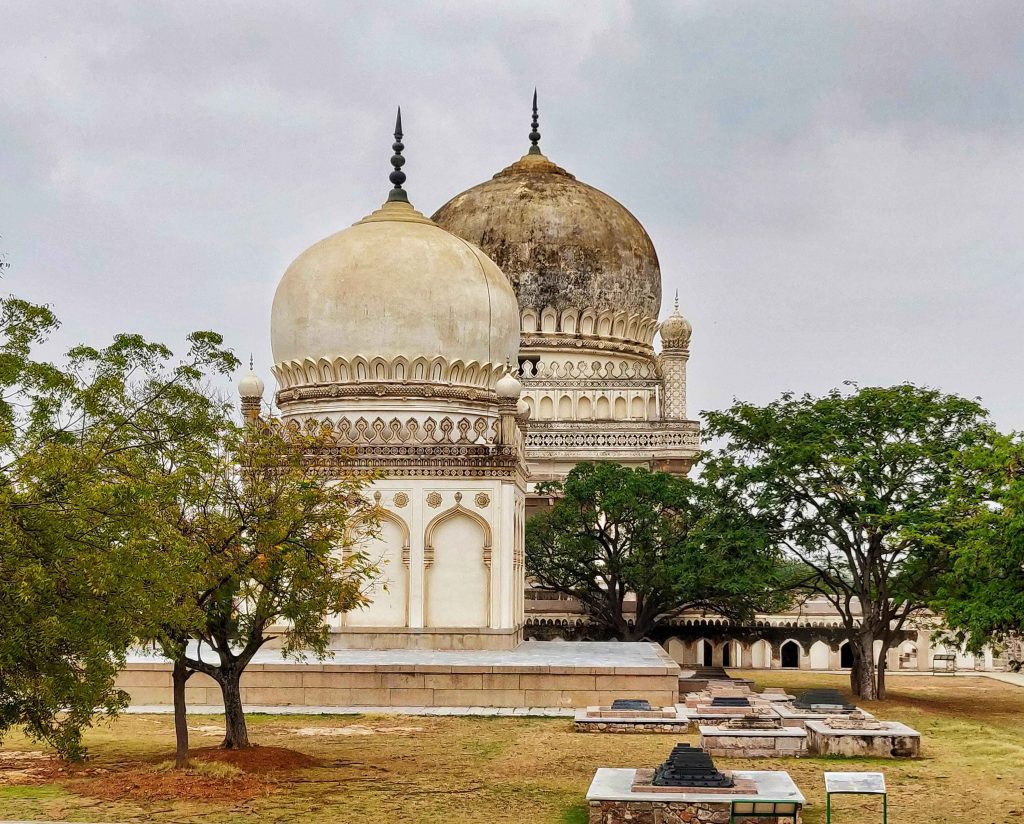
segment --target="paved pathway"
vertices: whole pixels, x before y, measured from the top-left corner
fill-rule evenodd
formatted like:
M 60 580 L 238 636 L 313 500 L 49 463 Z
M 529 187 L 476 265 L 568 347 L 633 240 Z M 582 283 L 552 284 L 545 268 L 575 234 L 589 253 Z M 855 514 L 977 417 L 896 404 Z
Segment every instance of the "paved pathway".
M 277 706 L 245 705 L 245 712 L 278 715 L 347 715 L 372 714 L 422 716 L 476 716 L 509 717 L 574 717 L 576 709 L 555 707 L 507 708 L 485 707 L 401 707 L 379 706 L 309 706 L 287 705 Z M 174 711 L 171 705 L 131 705 L 123 711 L 127 714 L 169 714 Z M 186 712 L 191 715 L 221 715 L 224 711 L 222 705 L 189 705 Z

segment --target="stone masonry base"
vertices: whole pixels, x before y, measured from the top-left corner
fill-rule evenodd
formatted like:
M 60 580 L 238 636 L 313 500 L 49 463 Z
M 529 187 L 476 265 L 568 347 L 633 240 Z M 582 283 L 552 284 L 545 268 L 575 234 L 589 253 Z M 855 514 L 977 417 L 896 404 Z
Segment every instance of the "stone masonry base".
M 674 706 L 679 667 L 655 644 L 584 644 L 529 642 L 508 653 L 460 652 L 413 653 L 384 651 L 341 653 L 324 663 L 253 660 L 241 680 L 241 700 L 246 706 L 371 707 L 416 707 L 583 708 L 596 705 L 605 706 L 622 697 L 645 699 L 655 706 Z M 128 692 L 133 706 L 171 705 L 171 663 L 159 659 L 131 660 L 118 677 L 116 685 Z M 195 673 L 186 684 L 186 702 L 192 706 L 222 705 L 221 689 L 211 677 Z
M 729 804 L 640 801 L 590 801 L 589 806 L 589 824 L 730 824 Z M 738 814 L 733 821 L 737 824 L 771 824 L 775 822 L 792 822 L 793 816 L 761 816 L 754 818 Z M 802 820 L 797 812 L 797 824 Z

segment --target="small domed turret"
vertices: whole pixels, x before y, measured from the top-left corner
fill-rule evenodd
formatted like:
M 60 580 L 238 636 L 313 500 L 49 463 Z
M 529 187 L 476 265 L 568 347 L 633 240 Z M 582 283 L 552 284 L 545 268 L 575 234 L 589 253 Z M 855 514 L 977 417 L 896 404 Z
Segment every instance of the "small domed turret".
M 678 293 L 677 291 L 673 313 L 660 325 L 659 330 L 663 349 L 684 349 L 688 347 L 692 333 L 692 326 L 689 321 L 680 314 L 678 304 Z
M 497 381 L 495 388 L 498 399 L 516 400 L 520 397 L 522 390 L 522 383 L 509 371 Z

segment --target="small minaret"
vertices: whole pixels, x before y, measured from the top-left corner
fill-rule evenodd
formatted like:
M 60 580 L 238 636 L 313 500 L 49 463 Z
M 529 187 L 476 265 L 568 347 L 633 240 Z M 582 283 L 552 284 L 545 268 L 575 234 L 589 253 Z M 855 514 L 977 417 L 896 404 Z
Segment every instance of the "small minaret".
M 672 421 L 687 420 L 686 385 L 687 364 L 689 357 L 689 346 L 692 333 L 692 325 L 679 313 L 678 294 L 677 290 L 672 314 L 659 327 L 662 346 L 662 350 L 659 356 L 663 379 L 662 404 L 662 419 Z
M 513 375 L 510 359 L 506 359 L 506 373 L 496 382 L 495 391 L 497 396 L 500 419 L 498 438 L 499 443 L 505 445 L 514 445 L 517 440 L 516 435 L 519 411 L 518 405 L 522 391 L 522 383 Z
M 253 370 L 253 359 L 250 355 L 250 372 L 239 381 L 238 390 L 242 415 L 247 422 L 254 422 L 259 418 L 262 406 L 262 398 L 264 390 L 264 383 Z

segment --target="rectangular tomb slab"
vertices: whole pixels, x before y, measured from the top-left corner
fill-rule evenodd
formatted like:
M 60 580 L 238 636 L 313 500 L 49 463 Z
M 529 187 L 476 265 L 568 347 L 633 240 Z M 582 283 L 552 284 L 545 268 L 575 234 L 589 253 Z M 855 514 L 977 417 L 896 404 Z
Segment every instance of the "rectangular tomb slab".
M 882 721 L 880 729 L 844 729 L 835 727 L 824 721 L 809 719 L 806 723 L 808 751 L 814 754 L 852 757 L 911 758 L 920 757 L 920 733 L 904 724 L 892 721 Z
M 595 774 L 587 794 L 589 824 L 655 824 L 675 820 L 684 820 L 692 824 L 718 824 L 730 821 L 730 811 L 736 810 L 735 824 L 767 824 L 792 821 L 795 814 L 798 822 L 805 799 L 788 774 L 782 771 L 733 771 L 734 778 L 752 788 L 739 793 L 705 791 L 681 793 L 656 789 L 632 790 L 637 770 L 601 768 Z M 744 811 L 758 817 L 747 817 Z
M 590 707 L 576 711 L 574 718 L 574 728 L 575 732 L 624 734 L 637 733 L 663 733 L 686 734 L 690 728 L 690 718 L 680 705 L 670 707 L 656 708 L 649 712 L 612 710 L 608 707 Z
M 788 727 L 805 728 L 806 721 L 813 720 L 823 721 L 832 718 L 845 716 L 858 711 L 870 718 L 874 717 L 868 712 L 861 710 L 841 711 L 837 710 L 833 711 L 798 709 L 787 703 L 777 703 L 772 705 L 775 712 L 781 718 L 784 725 Z
M 780 727 L 772 729 L 743 729 L 731 728 L 719 725 L 699 725 L 700 746 L 707 749 L 713 757 L 776 757 L 785 756 L 794 757 L 806 754 L 806 730 L 789 727 Z

